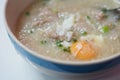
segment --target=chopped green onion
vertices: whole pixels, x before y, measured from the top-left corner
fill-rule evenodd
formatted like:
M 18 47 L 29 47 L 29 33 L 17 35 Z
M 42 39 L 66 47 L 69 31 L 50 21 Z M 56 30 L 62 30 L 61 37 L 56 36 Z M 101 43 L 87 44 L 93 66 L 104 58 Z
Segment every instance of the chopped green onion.
M 86 31 L 81 31 L 81 35 L 84 36 L 88 34 Z
M 33 33 L 32 29 L 31 31 L 30 29 L 30 33 Z
M 63 48 L 63 51 L 66 52 L 70 52 L 70 47 L 66 48 Z
M 69 52 L 70 54 L 70 47 L 65 47 L 62 45 L 62 41 L 57 41 L 56 43 L 57 47 L 58 47 L 64 51 L 65 52 Z
M 77 42 L 77 40 L 78 39 L 74 38 L 70 41 L 75 42 Z
M 28 16 L 30 15 L 30 12 L 26 11 L 28 12 L 25 12 L 25 15 Z
M 91 18 L 90 16 L 86 16 L 86 17 L 89 21 Z
M 31 34 L 35 31 L 31 30 L 28 30 L 27 33 L 29 34 Z
M 102 32 L 105 33 L 109 32 L 109 26 L 103 26 L 102 28 Z
M 56 43 L 57 47 L 63 47 L 63 46 L 62 43 L 61 45 L 62 41 L 57 41 Z
M 107 10 L 106 8 L 102 8 L 101 10 L 104 14 L 105 12 L 106 14 Z
M 92 20 L 90 16 L 86 16 L 86 18 L 89 22 L 91 24 L 95 26 L 96 25 L 93 20 Z
M 48 42 L 45 40 L 40 41 L 41 44 L 46 44 Z
M 30 34 L 34 33 L 35 29 L 30 29 L 26 31 L 29 35 Z

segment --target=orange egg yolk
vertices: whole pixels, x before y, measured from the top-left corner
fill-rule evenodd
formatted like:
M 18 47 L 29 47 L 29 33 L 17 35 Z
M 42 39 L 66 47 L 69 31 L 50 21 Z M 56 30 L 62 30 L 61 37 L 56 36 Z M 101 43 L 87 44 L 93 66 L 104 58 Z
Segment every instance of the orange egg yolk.
M 94 49 L 89 42 L 85 41 L 79 41 L 77 42 L 72 44 L 70 48 L 72 54 L 76 59 L 83 60 L 90 60 L 95 58 L 96 57 L 96 53 Z

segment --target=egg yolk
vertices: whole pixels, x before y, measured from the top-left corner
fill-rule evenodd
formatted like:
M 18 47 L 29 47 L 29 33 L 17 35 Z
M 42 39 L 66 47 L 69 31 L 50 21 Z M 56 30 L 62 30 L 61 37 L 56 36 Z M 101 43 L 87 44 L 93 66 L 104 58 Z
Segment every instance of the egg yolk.
M 96 53 L 95 50 L 89 42 L 85 41 L 79 41 L 74 43 L 73 43 L 70 48 L 72 54 L 76 59 L 83 60 L 90 60 L 95 58 L 96 57 Z

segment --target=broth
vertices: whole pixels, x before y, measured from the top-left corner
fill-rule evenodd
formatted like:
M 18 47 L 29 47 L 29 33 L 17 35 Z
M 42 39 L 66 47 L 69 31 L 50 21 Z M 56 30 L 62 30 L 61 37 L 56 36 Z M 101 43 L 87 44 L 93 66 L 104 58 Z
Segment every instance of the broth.
M 84 61 L 89 60 L 89 61 L 103 58 L 111 56 L 118 53 L 120 50 L 120 21 L 115 19 L 114 15 L 112 13 L 108 13 L 107 14 L 106 9 L 113 9 L 119 7 L 120 7 L 119 4 L 115 3 L 114 0 L 37 0 L 28 8 L 22 13 L 22 17 L 21 15 L 19 20 L 17 26 L 18 27 L 16 31 L 17 37 L 25 46 L 41 55 L 42 55 L 56 59 L 66 61 Z

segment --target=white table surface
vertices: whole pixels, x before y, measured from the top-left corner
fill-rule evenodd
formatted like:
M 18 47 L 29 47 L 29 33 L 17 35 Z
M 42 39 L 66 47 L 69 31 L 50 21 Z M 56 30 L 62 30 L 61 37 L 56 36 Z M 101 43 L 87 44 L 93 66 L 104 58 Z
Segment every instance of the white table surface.
M 29 64 L 20 56 L 17 54 L 7 35 L 4 25 L 3 21 L 2 17 L 3 18 L 2 14 L 3 8 L 1 7 L 5 4 L 3 3 L 7 0 L 0 0 L 0 80 L 59 80 L 57 79 L 53 79 L 47 76 L 44 76 L 40 74 L 40 72 L 35 69 Z M 112 69 L 111 70 L 111 71 L 107 73 L 105 72 L 103 76 L 98 78 L 99 79 L 94 79 L 97 80 L 120 80 L 120 65 L 117 66 Z M 79 79 L 82 80 L 84 79 Z

